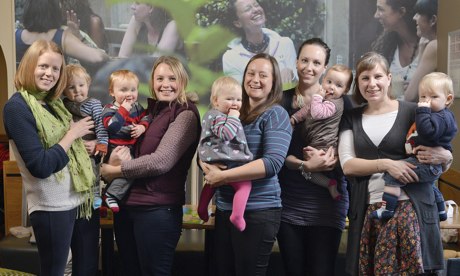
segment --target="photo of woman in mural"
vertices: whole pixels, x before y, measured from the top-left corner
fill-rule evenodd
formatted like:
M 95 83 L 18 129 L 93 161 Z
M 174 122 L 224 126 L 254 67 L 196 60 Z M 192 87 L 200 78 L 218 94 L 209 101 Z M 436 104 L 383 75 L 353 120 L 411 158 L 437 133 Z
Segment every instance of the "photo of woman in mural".
M 372 45 L 372 50 L 381 54 L 390 62 L 390 71 L 392 75 L 392 88 L 393 94 L 397 99 L 404 99 L 404 92 L 412 77 L 419 63 L 419 37 L 417 36 L 416 25 L 413 19 L 415 14 L 414 7 L 417 0 L 377 0 L 376 9 L 374 16 L 380 23 L 383 28 L 383 32 Z
M 427 74 L 436 71 L 437 65 L 437 23 L 438 19 L 437 14 L 438 4 L 438 0 L 418 0 L 414 8 L 416 13 L 412 19 L 416 22 L 417 30 L 417 34 L 420 38 L 419 51 L 419 64 L 405 92 L 404 97 L 406 101 L 418 101 L 418 86 L 421 79 Z
M 296 59 L 296 52 L 292 40 L 288 37 L 283 37 L 274 31 L 264 28 L 266 20 L 264 10 L 257 0 L 237 0 L 235 1 L 229 1 L 227 18 L 231 19 L 231 26 L 235 27 L 237 31 L 241 36 L 234 39 L 228 44 L 228 49 L 222 57 L 223 69 L 224 74 L 231 76 L 241 82 L 243 77 L 243 71 L 247 63 L 251 57 L 258 53 L 267 53 L 276 58 L 279 64 L 283 83 L 292 83 L 297 81 L 297 77 L 295 65 Z
M 120 49 L 118 56 L 124 58 L 132 56 L 134 54 L 150 54 L 156 56 L 160 56 L 165 54 L 184 53 L 184 45 L 181 39 L 175 22 L 165 9 L 144 3 L 133 2 L 130 8 L 133 14 L 128 24 Z M 152 47 L 145 47 L 146 45 Z
M 19 63 L 26 51 L 32 43 L 40 39 L 50 41 L 54 41 L 63 51 L 66 58 L 70 57 L 76 59 L 80 62 L 90 65 L 98 65 L 110 58 L 103 50 L 89 47 L 79 40 L 66 26 L 62 25 L 63 19 L 61 15 L 61 11 L 58 0 L 28 0 L 25 5 L 23 17 L 23 28 L 19 28 L 15 30 L 16 48 L 16 62 Z
M 80 30 L 87 34 L 91 40 L 95 43 L 98 48 L 106 50 L 108 45 L 106 36 L 105 31 L 105 27 L 101 17 L 93 11 L 88 0 L 60 0 L 60 3 L 63 14 L 63 18 L 67 20 L 67 26 L 74 29 L 79 32 Z M 82 39 L 80 36 L 76 36 Z

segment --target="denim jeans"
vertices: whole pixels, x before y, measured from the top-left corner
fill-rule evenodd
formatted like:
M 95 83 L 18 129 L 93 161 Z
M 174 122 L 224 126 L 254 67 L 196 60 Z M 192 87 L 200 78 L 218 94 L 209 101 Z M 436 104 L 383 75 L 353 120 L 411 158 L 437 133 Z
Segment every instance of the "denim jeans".
M 171 271 L 174 257 L 174 253 L 182 231 L 182 217 L 183 215 L 182 206 L 141 207 L 136 207 L 122 206 L 120 210 L 114 217 L 114 228 L 122 269 L 122 275 L 171 275 Z
M 98 248 L 99 242 L 99 210 L 93 211 L 92 219 L 88 220 L 84 218 L 77 219 L 77 208 L 66 211 L 35 211 L 30 214 L 30 219 L 36 238 L 40 259 L 40 267 L 41 275 L 58 276 L 63 276 L 68 257 L 70 247 L 72 250 L 72 275 L 83 276 L 89 276 L 96 275 L 98 268 L 98 262 L 99 252 Z
M 442 165 L 425 164 L 421 163 L 414 157 L 410 157 L 402 160 L 408 162 L 417 166 L 413 171 L 417 174 L 420 183 L 431 183 L 432 185 L 436 201 L 436 203 L 443 202 L 444 198 L 436 185 L 436 182 L 439 178 L 442 173 Z M 384 181 L 385 181 L 385 185 L 393 187 L 404 187 L 405 185 L 394 178 L 388 173 L 386 172 L 383 177 Z

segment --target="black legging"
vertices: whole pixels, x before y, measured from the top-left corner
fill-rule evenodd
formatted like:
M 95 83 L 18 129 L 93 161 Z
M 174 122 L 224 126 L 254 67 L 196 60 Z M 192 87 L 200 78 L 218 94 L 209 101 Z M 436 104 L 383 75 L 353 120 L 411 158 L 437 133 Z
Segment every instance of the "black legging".
M 303 276 L 307 275 L 316 276 L 334 276 L 336 258 L 340 242 L 342 231 L 337 228 L 321 226 L 302 226 L 294 225 L 283 222 L 282 221 L 278 235 L 278 242 L 283 262 L 286 275 L 293 276 Z

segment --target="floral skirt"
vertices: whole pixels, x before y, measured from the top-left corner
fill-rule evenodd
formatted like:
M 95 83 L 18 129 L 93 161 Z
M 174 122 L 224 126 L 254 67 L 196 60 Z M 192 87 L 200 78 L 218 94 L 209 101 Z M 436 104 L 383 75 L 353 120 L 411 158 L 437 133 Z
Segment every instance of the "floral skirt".
M 377 203 L 369 206 L 367 210 L 361 235 L 359 265 L 360 275 L 416 275 L 424 272 L 423 268 L 420 235 L 420 229 L 417 217 L 414 208 L 409 200 L 399 201 L 393 217 L 387 221 L 374 219 L 370 218 L 371 213 L 381 207 L 381 203 Z

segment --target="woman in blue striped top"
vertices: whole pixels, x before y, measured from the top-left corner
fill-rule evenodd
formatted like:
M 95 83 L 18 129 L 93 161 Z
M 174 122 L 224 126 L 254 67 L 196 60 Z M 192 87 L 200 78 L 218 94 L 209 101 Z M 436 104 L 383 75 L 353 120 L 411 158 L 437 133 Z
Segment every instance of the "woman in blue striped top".
M 282 98 L 282 87 L 280 73 L 277 61 L 272 56 L 261 53 L 251 58 L 244 71 L 243 84 L 243 100 L 240 118 L 243 125 L 249 148 L 254 156 L 254 160 L 242 166 L 222 171 L 218 166 L 202 163 L 206 182 L 217 189 L 216 195 L 215 242 L 216 249 L 215 254 L 217 270 L 214 275 L 265 275 L 271 251 L 279 228 L 281 216 L 281 209 L 280 186 L 277 175 L 284 163 L 289 146 L 292 132 L 287 112 L 279 104 Z M 232 209 L 232 203 L 234 191 L 227 183 L 252 179 L 252 187 L 244 215 L 246 222 L 246 229 L 242 232 L 238 231 L 229 220 Z

